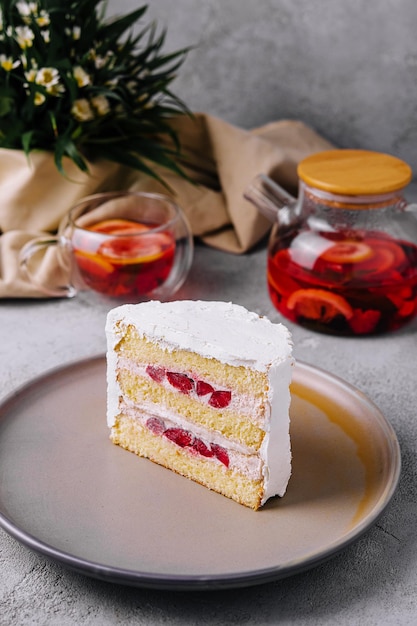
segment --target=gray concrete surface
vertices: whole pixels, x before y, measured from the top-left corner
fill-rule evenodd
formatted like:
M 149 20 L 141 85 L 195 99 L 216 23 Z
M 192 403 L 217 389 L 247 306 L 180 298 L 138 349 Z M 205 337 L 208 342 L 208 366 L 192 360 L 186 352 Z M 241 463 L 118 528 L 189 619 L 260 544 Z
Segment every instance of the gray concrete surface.
M 401 332 L 374 338 L 348 339 L 320 335 L 289 324 L 294 336 L 296 358 L 332 372 L 361 389 L 377 404 L 394 426 L 402 449 L 403 468 L 399 488 L 383 517 L 359 540 L 329 561 L 303 574 L 249 589 L 207 592 L 172 592 L 130 588 L 106 583 L 77 574 L 30 551 L 0 530 L 0 626 L 47 626 L 141 624 L 160 626 L 164 624 L 227 625 L 238 624 L 357 625 L 366 626 L 415 624 L 417 617 L 417 469 L 416 451 L 417 431 L 416 407 L 417 391 L 417 321 Z M 3 302 L 0 307 L 0 393 L 2 397 L 32 378 L 56 366 L 102 352 L 105 348 L 103 326 L 109 304 L 92 293 L 83 293 L 73 300 L 45 302 Z M 179 297 L 231 300 L 279 320 L 269 300 L 265 285 L 265 250 L 261 248 L 241 258 L 198 246 L 191 274 Z

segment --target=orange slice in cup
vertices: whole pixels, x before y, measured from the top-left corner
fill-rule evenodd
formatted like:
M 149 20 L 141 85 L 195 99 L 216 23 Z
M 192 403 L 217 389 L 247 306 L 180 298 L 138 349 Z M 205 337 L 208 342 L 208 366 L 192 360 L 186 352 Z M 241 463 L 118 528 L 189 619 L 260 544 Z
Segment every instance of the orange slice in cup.
M 113 218 L 100 221 L 93 225 L 88 227 L 88 230 L 105 234 L 116 234 L 114 235 L 132 234 L 135 232 L 139 233 L 150 230 L 150 226 L 129 220 L 120 218 Z
M 322 289 L 301 289 L 292 293 L 287 302 L 287 306 L 289 310 L 293 310 L 298 316 L 310 319 L 318 320 L 324 323 L 328 322 L 338 315 L 343 315 L 346 319 L 350 319 L 353 314 L 353 309 L 346 299 L 341 296 Z
M 124 265 L 140 263 L 148 263 L 158 259 L 167 253 L 167 249 L 174 246 L 173 240 L 168 233 L 147 233 L 137 237 L 133 236 L 120 236 L 106 240 L 100 246 L 97 252 L 100 256 L 115 265 Z
M 95 253 L 90 253 L 86 251 L 76 249 L 74 252 L 80 270 L 88 274 L 99 275 L 106 275 L 111 273 L 114 269 L 112 264 L 108 261 L 101 257 Z

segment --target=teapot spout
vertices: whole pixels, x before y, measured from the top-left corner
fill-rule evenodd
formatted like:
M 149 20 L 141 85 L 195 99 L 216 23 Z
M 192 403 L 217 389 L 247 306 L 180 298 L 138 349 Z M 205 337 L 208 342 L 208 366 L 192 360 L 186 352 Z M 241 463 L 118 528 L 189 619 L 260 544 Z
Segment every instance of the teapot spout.
M 290 225 L 295 219 L 294 210 L 297 204 L 297 200 L 282 188 L 269 177 L 263 174 L 258 174 L 244 192 L 244 198 L 254 204 L 260 213 L 266 217 L 269 221 L 283 225 Z

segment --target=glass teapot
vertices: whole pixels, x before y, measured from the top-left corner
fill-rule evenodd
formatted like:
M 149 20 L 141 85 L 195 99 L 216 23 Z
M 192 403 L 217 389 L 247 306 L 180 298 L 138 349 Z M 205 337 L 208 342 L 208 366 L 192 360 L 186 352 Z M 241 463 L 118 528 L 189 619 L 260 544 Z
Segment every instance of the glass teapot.
M 298 167 L 299 187 L 298 199 L 294 198 L 267 176 L 261 174 L 249 185 L 244 194 L 273 224 L 268 247 L 267 279 L 271 300 L 278 311 L 291 321 L 316 331 L 347 336 L 367 335 L 399 329 L 417 315 L 417 205 L 407 204 L 403 196 L 403 190 L 412 178 L 411 168 L 403 161 L 390 155 L 370 151 L 341 149 L 317 153 L 301 161 Z

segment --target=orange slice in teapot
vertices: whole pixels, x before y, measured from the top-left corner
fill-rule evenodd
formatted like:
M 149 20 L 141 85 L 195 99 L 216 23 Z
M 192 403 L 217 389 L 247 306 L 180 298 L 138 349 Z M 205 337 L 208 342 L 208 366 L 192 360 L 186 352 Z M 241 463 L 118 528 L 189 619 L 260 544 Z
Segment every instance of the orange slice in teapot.
M 341 296 L 322 289 L 301 289 L 292 293 L 287 302 L 288 309 L 293 310 L 297 316 L 320 321 L 324 323 L 329 322 L 338 315 L 343 315 L 346 319 L 350 319 L 353 314 L 353 309 L 346 299 Z
M 390 256 L 392 256 L 392 265 L 397 267 L 407 262 L 407 258 L 405 253 L 401 245 L 393 240 L 387 237 L 381 237 L 379 238 L 369 238 L 368 240 L 372 246 L 376 253 L 383 255 L 386 259 Z
M 371 247 L 364 242 L 351 240 L 345 240 L 334 244 L 323 253 L 321 254 L 321 258 L 325 261 L 331 263 L 345 264 L 350 263 L 357 263 L 362 262 L 372 257 L 374 253 Z

